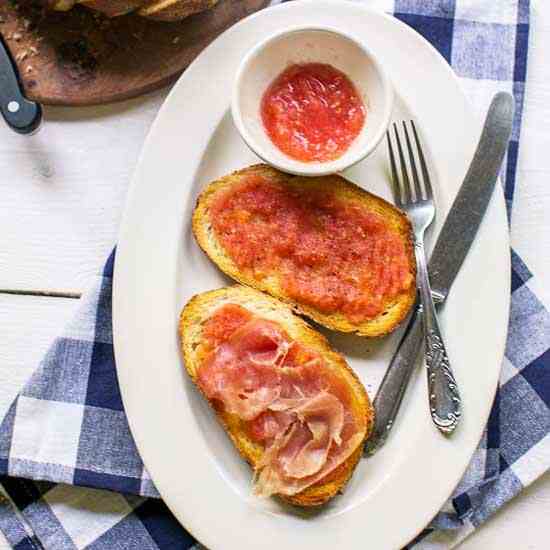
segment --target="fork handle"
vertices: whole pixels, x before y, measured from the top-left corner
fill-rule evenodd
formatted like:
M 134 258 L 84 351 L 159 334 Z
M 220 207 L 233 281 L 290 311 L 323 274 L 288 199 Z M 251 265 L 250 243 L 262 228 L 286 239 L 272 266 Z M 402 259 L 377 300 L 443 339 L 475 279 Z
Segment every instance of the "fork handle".
M 447 434 L 453 432 L 457 425 L 462 412 L 462 405 L 460 396 L 440 330 L 430 285 L 423 239 L 416 239 L 415 244 L 415 252 L 417 267 L 417 276 L 421 305 L 421 316 L 424 329 L 425 355 L 427 370 L 430 413 L 434 423 L 440 431 Z

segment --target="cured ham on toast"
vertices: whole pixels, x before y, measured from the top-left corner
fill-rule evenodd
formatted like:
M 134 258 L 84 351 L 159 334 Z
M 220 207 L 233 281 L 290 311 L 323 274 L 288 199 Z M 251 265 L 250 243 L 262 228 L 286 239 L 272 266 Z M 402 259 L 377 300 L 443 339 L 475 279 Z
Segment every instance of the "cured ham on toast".
M 308 178 L 288 175 L 266 165 L 260 164 L 243 169 L 210 183 L 199 198 L 193 216 L 193 231 L 199 245 L 220 269 L 239 282 L 265 292 L 288 303 L 298 312 L 331 329 L 373 337 L 390 333 L 405 318 L 415 299 L 415 266 L 410 223 L 402 212 L 381 198 L 369 193 L 338 175 Z
M 316 506 L 326 502 L 340 492 L 351 476 L 362 452 L 364 442 L 372 430 L 374 414 L 369 398 L 362 384 L 341 355 L 331 349 L 326 339 L 295 314 L 289 306 L 253 289 L 238 285 L 196 295 L 184 308 L 181 314 L 179 328 L 182 352 L 188 374 L 213 408 L 239 452 L 254 470 L 254 492 L 261 496 L 277 496 L 291 503 L 302 506 Z

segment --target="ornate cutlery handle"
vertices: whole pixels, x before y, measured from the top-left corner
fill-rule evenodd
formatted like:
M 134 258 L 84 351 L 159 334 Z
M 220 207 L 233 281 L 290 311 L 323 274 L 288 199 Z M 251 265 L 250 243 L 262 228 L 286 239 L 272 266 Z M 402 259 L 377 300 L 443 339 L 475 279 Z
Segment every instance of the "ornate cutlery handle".
M 457 426 L 462 410 L 461 399 L 440 331 L 429 281 L 425 252 L 422 240 L 416 240 L 415 245 L 415 252 L 417 263 L 417 270 L 418 286 L 420 295 L 425 344 L 425 354 L 427 369 L 430 411 L 434 424 L 444 433 L 452 433 Z

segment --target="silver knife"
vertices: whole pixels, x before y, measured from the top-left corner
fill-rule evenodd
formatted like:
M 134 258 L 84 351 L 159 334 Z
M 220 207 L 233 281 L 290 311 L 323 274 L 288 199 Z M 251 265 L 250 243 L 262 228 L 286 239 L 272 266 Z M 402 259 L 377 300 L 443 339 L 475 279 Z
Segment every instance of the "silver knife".
M 494 189 L 511 134 L 514 109 L 514 101 L 512 95 L 502 92 L 496 95 L 491 103 L 477 148 L 467 174 L 441 230 L 429 262 L 430 280 L 436 302 L 440 304 L 444 302 L 469 250 L 484 216 Z M 365 446 L 365 454 L 372 454 L 384 443 L 392 427 L 421 348 L 423 339 L 421 316 L 416 305 L 403 337 L 389 366 L 374 400 L 375 416 L 375 424 L 373 432 Z M 455 405 L 451 401 L 438 403 L 440 407 L 451 415 Z M 436 378 L 430 384 L 439 384 L 443 381 Z

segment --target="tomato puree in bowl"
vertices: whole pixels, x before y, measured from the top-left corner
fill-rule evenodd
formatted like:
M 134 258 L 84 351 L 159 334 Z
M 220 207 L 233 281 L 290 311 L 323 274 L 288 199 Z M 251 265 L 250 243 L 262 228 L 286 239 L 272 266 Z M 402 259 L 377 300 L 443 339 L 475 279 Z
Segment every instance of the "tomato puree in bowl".
M 266 132 L 274 144 L 289 157 L 304 162 L 323 162 L 335 160 L 343 155 L 362 130 L 366 117 L 366 110 L 362 98 L 353 83 L 345 74 L 329 64 L 316 63 L 293 64 L 286 69 L 269 85 L 262 98 L 261 105 L 261 117 Z

